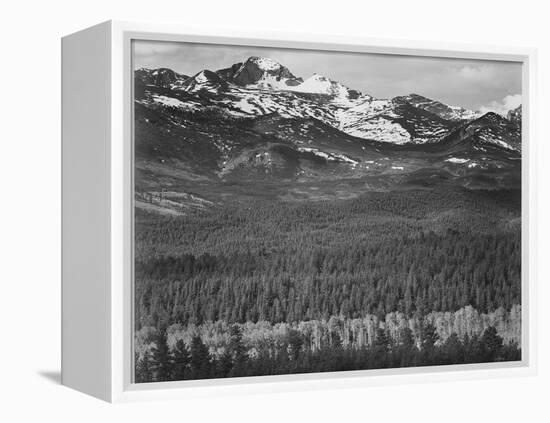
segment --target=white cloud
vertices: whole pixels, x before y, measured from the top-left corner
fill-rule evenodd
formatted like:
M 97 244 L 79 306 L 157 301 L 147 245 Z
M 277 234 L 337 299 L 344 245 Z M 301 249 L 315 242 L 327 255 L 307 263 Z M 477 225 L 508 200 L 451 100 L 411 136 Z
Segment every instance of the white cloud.
M 494 112 L 499 114 L 505 116 L 509 110 L 514 109 L 520 105 L 522 101 L 522 97 L 521 94 L 516 94 L 514 95 L 508 95 L 504 97 L 501 101 L 491 101 L 488 105 L 480 107 L 480 112 L 485 113 L 490 112 Z
M 457 76 L 467 81 L 482 82 L 487 83 L 485 82 L 494 80 L 496 71 L 495 67 L 484 65 L 478 65 L 476 66 L 468 65 L 462 67 L 458 69 Z
M 133 43 L 134 53 L 137 56 L 143 57 L 154 56 L 159 56 L 176 54 L 181 48 L 181 44 L 173 42 L 140 41 Z

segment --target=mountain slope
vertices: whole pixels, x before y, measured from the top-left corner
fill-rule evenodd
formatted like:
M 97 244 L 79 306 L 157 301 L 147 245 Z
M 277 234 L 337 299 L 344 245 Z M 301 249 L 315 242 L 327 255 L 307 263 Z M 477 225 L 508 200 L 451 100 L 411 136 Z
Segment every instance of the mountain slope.
M 404 103 L 433 114 L 442 119 L 454 121 L 459 120 L 470 120 L 479 116 L 479 114 L 470 110 L 465 109 L 461 107 L 447 105 L 438 101 L 433 100 L 417 94 L 410 94 L 406 96 L 399 96 L 394 98 L 393 101 L 397 103 Z
M 316 74 L 304 81 L 278 62 L 268 58 L 250 57 L 244 62 L 213 72 L 204 70 L 190 78 L 173 83 L 168 86 L 197 96 L 207 105 L 221 108 L 234 115 L 243 116 L 256 116 L 273 113 L 277 113 L 283 116 L 306 117 L 314 117 L 340 130 L 356 137 L 400 144 L 411 142 L 417 143 L 434 141 L 440 137 L 443 132 L 453 128 L 456 122 L 476 115 L 475 113 L 461 108 L 450 106 L 414 94 L 389 100 L 382 100 L 363 94 L 327 77 Z M 167 84 L 159 84 L 159 88 L 167 88 Z
M 451 133 L 441 141 L 442 145 L 446 143 L 450 140 L 456 140 L 459 142 L 469 141 L 475 149 L 482 150 L 491 147 L 514 152 L 521 152 L 521 132 L 517 125 L 498 114 L 493 112 L 490 112 L 474 120 L 464 124 Z
M 377 99 L 367 94 L 362 94 L 326 77 L 315 75 L 303 82 L 277 61 L 252 57 L 245 61 L 217 71 L 204 70 L 190 77 L 166 69 L 150 70 L 140 69 L 135 71 L 135 128 L 136 188 L 142 192 L 158 193 L 159 185 L 176 193 L 199 185 L 211 192 L 210 202 L 222 201 L 232 189 L 235 196 L 274 195 L 291 198 L 308 197 L 295 184 L 309 187 L 318 199 L 333 195 L 342 198 L 368 190 L 386 190 L 401 186 L 431 187 L 439 184 L 475 188 L 516 187 L 520 185 L 521 165 L 521 108 L 509 113 L 509 119 L 490 113 L 480 116 L 472 112 L 414 94 L 389 99 Z M 202 206 L 207 199 L 202 199 L 195 206 Z
M 144 85 L 153 85 L 158 87 L 167 88 L 176 87 L 188 78 L 188 76 L 174 72 L 173 70 L 165 68 L 151 69 L 142 68 L 135 71 L 135 80 Z
M 207 70 L 203 70 L 196 74 L 192 77 L 187 79 L 180 85 L 180 89 L 189 93 L 194 93 L 202 91 L 207 91 L 215 93 L 226 90 L 228 85 L 217 73 Z

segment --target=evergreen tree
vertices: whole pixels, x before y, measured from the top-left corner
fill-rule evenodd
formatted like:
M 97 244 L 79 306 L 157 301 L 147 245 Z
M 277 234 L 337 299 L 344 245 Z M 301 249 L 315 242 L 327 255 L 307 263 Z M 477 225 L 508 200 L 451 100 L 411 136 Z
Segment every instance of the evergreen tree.
M 444 356 L 444 364 L 460 364 L 464 362 L 464 347 L 457 334 L 453 332 L 447 339 L 442 347 L 442 353 Z
M 390 363 L 388 354 L 389 350 L 389 339 L 384 329 L 378 328 L 376 332 L 376 335 L 374 343 L 372 347 L 373 353 L 373 362 L 374 368 L 382 368 L 389 367 Z
M 230 329 L 229 351 L 236 366 L 242 366 L 246 362 L 247 358 L 246 348 L 243 343 L 242 336 L 242 331 L 238 325 L 232 325 Z
M 224 352 L 216 362 L 216 373 L 217 377 L 234 377 L 243 376 L 242 372 L 244 372 L 244 368 L 233 368 L 233 358 L 227 347 Z
M 191 345 L 190 369 L 192 378 L 195 379 L 209 378 L 211 369 L 210 356 L 207 346 L 203 342 L 200 336 L 197 335 L 193 337 Z
M 421 361 L 423 365 L 427 365 L 440 364 L 440 362 L 436 360 L 436 356 L 435 345 L 439 338 L 435 326 L 429 323 L 422 326 L 421 331 Z
M 481 347 L 483 351 L 485 361 L 496 361 L 500 353 L 503 346 L 503 338 L 498 335 L 495 326 L 489 326 L 484 332 L 481 338 Z
M 400 331 L 397 346 L 395 350 L 395 359 L 393 362 L 392 367 L 405 367 L 413 365 L 415 362 L 417 354 L 417 350 L 415 344 L 414 333 L 409 327 L 405 327 Z
M 176 342 L 173 352 L 173 380 L 184 380 L 186 377 L 188 371 L 188 367 L 190 363 L 190 355 L 186 346 L 182 339 L 181 339 Z
M 156 381 L 167 381 L 171 380 L 172 374 L 172 359 L 169 348 L 167 343 L 166 330 L 164 329 L 158 331 L 154 346 L 151 351 L 152 355 L 151 358 L 154 377 Z

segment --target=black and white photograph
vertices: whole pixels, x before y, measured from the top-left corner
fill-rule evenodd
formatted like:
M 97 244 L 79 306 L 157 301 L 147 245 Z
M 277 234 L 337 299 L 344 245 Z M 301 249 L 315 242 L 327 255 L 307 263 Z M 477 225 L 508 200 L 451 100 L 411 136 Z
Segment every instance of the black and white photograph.
M 133 367 L 135 383 L 509 362 L 522 360 L 522 63 L 502 61 L 143 40 L 132 41 L 133 99 Z
M 159 423 L 182 420 L 194 423 L 335 423 L 339 422 L 428 423 L 538 423 L 548 412 L 550 381 L 550 218 L 550 143 L 547 139 L 550 111 L 550 27 L 544 1 L 464 0 L 449 5 L 437 0 L 302 2 L 132 0 L 26 1 L 3 4 L 2 47 L 2 206 L 2 401 L 0 422 Z

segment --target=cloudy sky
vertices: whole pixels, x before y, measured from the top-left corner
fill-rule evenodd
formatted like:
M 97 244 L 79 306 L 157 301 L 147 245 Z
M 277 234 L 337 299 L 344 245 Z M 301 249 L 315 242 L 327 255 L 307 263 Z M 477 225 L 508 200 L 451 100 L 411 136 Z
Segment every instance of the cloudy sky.
M 321 74 L 352 88 L 379 98 L 389 98 L 399 95 L 415 93 L 450 104 L 476 110 L 504 112 L 521 104 L 521 64 L 510 62 L 482 61 L 355 53 L 346 53 L 284 49 L 163 42 L 134 41 L 134 65 L 135 69 L 143 67 L 150 68 L 166 67 L 187 75 L 193 75 L 204 69 L 217 70 L 245 60 L 251 56 L 262 56 L 277 60 L 295 75 L 306 79 L 314 73 Z

